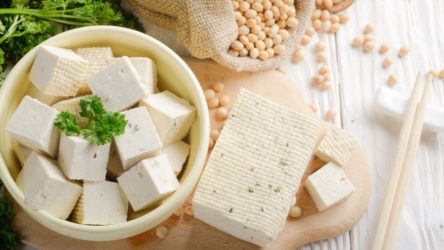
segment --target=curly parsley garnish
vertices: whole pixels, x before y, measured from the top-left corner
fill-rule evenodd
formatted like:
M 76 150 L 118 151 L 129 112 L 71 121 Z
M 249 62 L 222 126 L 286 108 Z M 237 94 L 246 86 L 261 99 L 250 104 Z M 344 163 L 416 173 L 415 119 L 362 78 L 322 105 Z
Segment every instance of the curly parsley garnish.
M 69 136 L 81 136 L 86 139 L 92 144 L 97 145 L 102 145 L 111 142 L 114 137 L 121 135 L 124 133 L 127 122 L 123 114 L 116 112 L 107 112 L 98 96 L 91 96 L 80 101 L 80 116 L 88 119 L 88 124 L 85 128 L 81 128 L 78 124 L 75 116 L 66 111 L 59 113 L 54 122 L 55 126 L 64 133 Z

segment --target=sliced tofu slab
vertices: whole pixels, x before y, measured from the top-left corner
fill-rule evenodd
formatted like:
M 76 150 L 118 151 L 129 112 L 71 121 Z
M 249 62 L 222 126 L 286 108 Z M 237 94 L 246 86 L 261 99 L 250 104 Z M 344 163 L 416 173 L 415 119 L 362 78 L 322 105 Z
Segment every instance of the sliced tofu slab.
M 349 134 L 343 130 L 338 128 L 334 126 L 330 126 L 325 136 L 322 140 L 315 153 L 316 156 L 323 161 L 326 162 L 334 161 L 341 166 L 346 166 L 350 160 L 352 156 L 353 152 L 357 147 L 357 143 L 355 139 Z
M 320 120 L 293 112 L 275 103 L 269 101 L 242 88 L 230 113 L 227 121 L 209 158 L 194 195 L 192 203 L 196 218 L 233 236 L 260 246 L 264 246 L 275 239 L 285 224 L 289 211 L 303 175 L 311 158 L 321 127 Z
M 145 57 L 130 57 L 130 60 L 133 65 L 141 77 L 142 79 L 143 84 L 147 90 L 149 95 L 157 92 L 157 72 L 155 63 L 149 58 Z
M 156 157 L 144 160 L 117 178 L 119 184 L 126 195 L 134 211 L 138 211 L 148 206 L 171 193 L 175 191 L 179 185 L 179 183 L 171 167 L 166 155 L 163 154 Z
M 40 46 L 37 52 L 36 57 L 31 69 L 29 76 L 30 81 L 43 92 L 48 95 L 57 96 L 75 96 L 86 76 L 88 68 L 88 61 L 75 53 L 71 50 L 67 49 L 50 46 Z
M 143 85 L 142 79 L 132 64 L 128 57 L 122 57 L 113 61 L 113 62 L 103 69 L 89 77 L 87 81 L 94 95 L 98 95 L 101 99 L 105 108 L 109 111 L 121 111 L 132 106 L 148 95 L 147 89 Z
M 91 75 L 101 70 L 107 66 L 112 61 L 113 57 L 113 53 L 111 47 L 92 47 L 88 48 L 77 48 L 76 53 L 89 62 L 89 65 L 85 80 L 82 84 L 77 95 L 82 95 L 91 94 L 92 92 L 88 85 L 86 81 Z
M 110 143 L 102 145 L 93 145 L 89 143 L 89 141 L 77 136 L 67 136 L 64 134 L 61 136 L 59 149 L 58 162 L 65 176 L 72 180 L 76 180 L 93 181 L 97 182 L 101 181 L 105 181 L 106 171 L 110 147 Z
M 25 96 L 22 100 L 18 107 L 9 120 L 6 129 L 12 136 L 15 139 L 21 144 L 36 151 L 46 153 L 52 156 L 56 156 L 60 133 L 53 124 L 56 117 L 59 112 L 55 109 L 46 105 L 35 99 Z
M 163 144 L 168 145 L 184 138 L 188 134 L 189 130 L 195 119 L 196 111 L 194 107 L 190 105 L 187 101 L 179 97 L 168 91 L 164 91 L 160 93 L 151 95 L 141 101 L 139 105 L 146 106 L 155 125 Z
M 354 188 L 353 184 L 349 181 L 345 174 L 344 170 L 333 162 L 331 162 L 314 173 L 307 178 L 305 185 L 310 195 L 314 201 L 316 206 L 319 211 L 324 211 L 340 202 L 344 200 L 354 192 Z
M 156 129 L 146 108 L 144 107 L 139 107 L 123 112 L 127 121 L 127 124 L 123 135 L 115 137 L 114 139 L 124 171 L 127 170 L 142 160 L 157 155 L 160 151 L 162 147 L 162 143 L 157 133 Z
M 160 154 L 164 154 L 167 156 L 173 170 L 177 177 L 177 175 L 179 175 L 188 156 L 190 151 L 190 145 L 182 141 L 178 141 L 164 148 L 160 151 Z
M 23 169 L 23 178 L 22 183 L 26 204 L 33 209 L 37 210 L 41 210 L 61 219 L 67 219 L 74 207 L 82 191 L 81 185 L 71 181 L 67 180 L 56 164 L 57 163 L 35 152 L 33 152 L 30 156 Z
M 127 222 L 128 201 L 117 183 L 105 181 L 103 182 L 85 182 L 83 185 L 83 193 L 73 212 L 73 221 L 81 224 L 96 225 L 111 225 Z

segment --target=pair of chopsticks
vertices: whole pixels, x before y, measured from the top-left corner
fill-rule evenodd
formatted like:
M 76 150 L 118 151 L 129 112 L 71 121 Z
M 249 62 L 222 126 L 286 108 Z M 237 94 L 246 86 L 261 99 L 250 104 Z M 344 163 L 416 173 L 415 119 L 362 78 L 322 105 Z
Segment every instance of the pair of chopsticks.
M 406 107 L 405 115 L 400 134 L 396 156 L 393 166 L 392 172 L 388 182 L 374 241 L 373 240 L 372 250 L 390 250 L 394 248 L 394 241 L 396 237 L 397 228 L 411 177 L 412 175 L 415 156 L 421 137 L 425 112 L 429 94 L 434 76 L 432 73 L 428 73 L 426 83 L 421 91 L 422 74 L 418 73 L 416 81 Z M 418 98 L 422 92 L 422 96 L 418 104 Z

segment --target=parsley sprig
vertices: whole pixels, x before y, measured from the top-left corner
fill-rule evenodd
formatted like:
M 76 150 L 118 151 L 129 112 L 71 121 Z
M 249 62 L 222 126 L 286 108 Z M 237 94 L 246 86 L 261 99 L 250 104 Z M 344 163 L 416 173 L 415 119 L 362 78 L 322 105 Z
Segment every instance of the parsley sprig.
M 54 125 L 65 134 L 69 136 L 81 136 L 89 141 L 92 145 L 102 145 L 111 142 L 114 137 L 121 135 L 124 133 L 127 122 L 123 114 L 116 112 L 107 112 L 98 96 L 93 96 L 80 100 L 80 116 L 88 119 L 88 124 L 84 129 L 77 123 L 76 116 L 68 112 L 64 111 L 59 114 L 54 121 Z

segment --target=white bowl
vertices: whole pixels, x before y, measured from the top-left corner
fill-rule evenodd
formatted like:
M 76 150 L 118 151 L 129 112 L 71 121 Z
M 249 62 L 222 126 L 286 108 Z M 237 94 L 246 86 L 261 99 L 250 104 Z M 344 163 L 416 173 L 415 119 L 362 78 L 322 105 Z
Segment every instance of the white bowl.
M 191 129 L 189 136 L 189 142 L 191 146 L 189 159 L 180 178 L 181 185 L 176 192 L 159 203 L 157 207 L 134 214 L 128 222 L 120 224 L 104 226 L 98 226 L 82 225 L 59 219 L 41 211 L 36 211 L 30 208 L 25 204 L 24 197 L 14 180 L 21 167 L 12 151 L 13 139 L 5 130 L 7 122 L 25 94 L 30 84 L 28 73 L 35 57 L 37 48 L 33 49 L 22 58 L 9 73 L 0 93 L 0 150 L 1 154 L 0 163 L 0 174 L 5 186 L 14 199 L 26 213 L 41 224 L 54 231 L 69 237 L 85 240 L 102 241 L 122 239 L 138 234 L 154 227 L 169 217 L 185 200 L 191 193 L 196 185 L 202 171 L 208 148 L 209 118 L 204 95 L 196 78 L 184 61 L 165 45 L 150 36 L 130 29 L 108 26 L 93 26 L 73 30 L 62 33 L 49 39 L 41 44 L 70 48 L 101 46 L 111 47 L 116 56 L 122 55 L 135 56 L 146 56 L 152 58 L 157 64 L 160 90 L 167 89 L 186 99 L 197 108 L 197 118 Z

